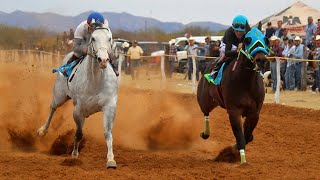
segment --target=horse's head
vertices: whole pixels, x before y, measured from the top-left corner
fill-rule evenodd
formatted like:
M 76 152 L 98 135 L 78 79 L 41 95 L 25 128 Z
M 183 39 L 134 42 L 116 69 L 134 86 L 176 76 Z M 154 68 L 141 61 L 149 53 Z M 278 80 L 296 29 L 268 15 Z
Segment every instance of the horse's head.
M 242 47 L 241 53 L 245 55 L 246 59 L 250 59 L 249 64 L 253 66 L 256 71 L 262 70 L 265 63 L 267 59 L 266 56 L 268 53 L 268 49 L 269 51 L 267 44 L 268 44 L 268 40 L 265 36 L 261 31 L 261 22 L 259 22 L 259 26 L 251 29 L 249 25 L 247 23 L 246 26 L 246 33 L 243 44 L 243 49 Z
M 112 50 L 112 36 L 110 30 L 106 28 L 96 28 L 92 33 L 90 39 L 88 54 L 92 56 L 96 59 L 99 64 L 101 69 L 103 69 L 107 67 L 107 64 L 110 59 L 110 54 Z

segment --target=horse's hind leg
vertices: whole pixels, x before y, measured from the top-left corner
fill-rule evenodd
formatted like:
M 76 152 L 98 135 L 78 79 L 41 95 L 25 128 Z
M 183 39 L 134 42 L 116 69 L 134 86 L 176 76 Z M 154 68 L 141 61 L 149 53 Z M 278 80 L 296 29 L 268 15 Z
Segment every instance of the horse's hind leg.
M 83 135 L 82 130 L 84 123 L 85 119 L 83 115 L 81 114 L 78 106 L 76 106 L 73 115 L 73 117 L 76 124 L 76 129 L 75 138 L 74 147 L 72 152 L 72 156 L 74 157 L 78 157 L 79 153 L 78 151 L 80 142 L 81 142 Z
M 216 107 L 219 105 L 214 101 L 209 99 L 211 98 L 206 99 L 208 100 L 203 101 L 200 103 L 199 104 L 202 111 L 204 115 L 204 131 L 200 133 L 200 136 L 204 139 L 208 139 L 210 135 L 209 117 L 209 113 Z
M 50 125 L 53 115 L 57 108 L 61 106 L 70 99 L 68 96 L 63 94 L 63 92 L 60 92 L 54 91 L 56 93 L 53 96 L 50 107 L 50 112 L 47 120 L 45 124 L 37 130 L 37 132 L 38 136 L 42 137 L 43 136 L 48 132 L 48 129 Z
M 113 147 L 113 141 L 112 132 L 113 124 L 115 116 L 116 108 L 116 104 L 117 100 L 116 100 L 113 102 L 103 110 L 104 114 L 104 126 L 105 132 L 104 132 L 107 145 L 108 149 L 107 156 L 107 168 L 116 168 L 116 161 L 114 160 Z

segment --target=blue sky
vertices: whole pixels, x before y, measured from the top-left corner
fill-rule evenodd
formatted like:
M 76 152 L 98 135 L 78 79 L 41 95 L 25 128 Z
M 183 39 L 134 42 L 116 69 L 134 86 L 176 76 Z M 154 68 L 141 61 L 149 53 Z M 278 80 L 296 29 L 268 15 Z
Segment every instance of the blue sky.
M 267 16 L 277 12 L 289 6 L 298 0 L 267 0 L 263 1 L 257 0 L 197 0 L 193 1 L 189 0 L 8 0 L 0 0 L 1 2 L 0 11 L 6 12 L 8 13 L 17 10 L 32 12 L 53 12 L 64 15 L 76 15 L 89 10 L 94 10 L 104 12 L 126 12 L 134 15 L 151 17 L 163 21 L 188 23 L 192 21 L 211 21 L 226 24 L 231 24 L 232 18 L 238 14 L 243 14 L 248 16 L 250 23 L 254 23 Z M 320 0 L 303 0 L 301 1 L 320 10 Z

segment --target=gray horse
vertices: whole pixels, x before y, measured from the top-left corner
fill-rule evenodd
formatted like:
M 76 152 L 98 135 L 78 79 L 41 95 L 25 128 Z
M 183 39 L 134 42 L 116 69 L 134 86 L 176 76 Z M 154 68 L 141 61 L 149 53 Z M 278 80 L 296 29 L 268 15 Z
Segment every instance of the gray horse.
M 58 75 L 53 88 L 53 96 L 50 108 L 50 113 L 46 122 L 42 127 L 38 129 L 38 135 L 43 136 L 47 133 L 53 115 L 57 108 L 61 106 L 70 99 L 73 101 L 74 107 L 73 117 L 77 127 L 75 137 L 75 141 L 72 156 L 77 158 L 78 154 L 78 148 L 83 135 L 82 130 L 85 118 L 97 112 L 103 111 L 104 115 L 104 132 L 108 148 L 107 157 L 107 168 L 116 168 L 116 163 L 114 159 L 112 140 L 112 129 L 116 110 L 118 94 L 118 80 L 112 68 L 109 63 L 109 54 L 111 53 L 112 39 L 112 34 L 107 28 L 98 28 L 91 35 L 88 47 L 88 54 L 81 63 L 74 68 L 72 74 L 75 74 L 71 82 L 64 77 Z M 71 52 L 64 59 L 63 61 L 65 64 L 72 54 Z

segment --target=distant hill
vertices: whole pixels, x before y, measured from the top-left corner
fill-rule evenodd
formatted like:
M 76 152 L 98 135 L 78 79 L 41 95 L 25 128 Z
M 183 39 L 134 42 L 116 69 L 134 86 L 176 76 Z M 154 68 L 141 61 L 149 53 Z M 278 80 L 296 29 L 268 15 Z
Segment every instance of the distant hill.
M 75 29 L 77 25 L 87 17 L 90 11 L 80 14 L 76 16 L 65 16 L 53 13 L 35 13 L 31 12 L 15 11 L 11 13 L 0 12 L 0 24 L 2 24 L 19 27 L 26 28 L 37 28 L 42 27 L 54 32 L 61 32 L 66 31 L 71 28 Z M 178 31 L 187 26 L 193 26 L 208 27 L 211 31 L 216 32 L 223 30 L 227 28 L 227 26 L 218 23 L 210 22 L 193 22 L 185 25 L 181 23 L 175 22 L 163 22 L 153 18 L 144 17 L 136 16 L 123 12 L 124 13 L 104 12 L 104 16 L 108 18 L 109 23 L 110 27 L 114 30 L 120 29 L 128 31 L 134 31 L 141 30 L 146 28 L 155 27 L 160 29 L 168 33 Z

